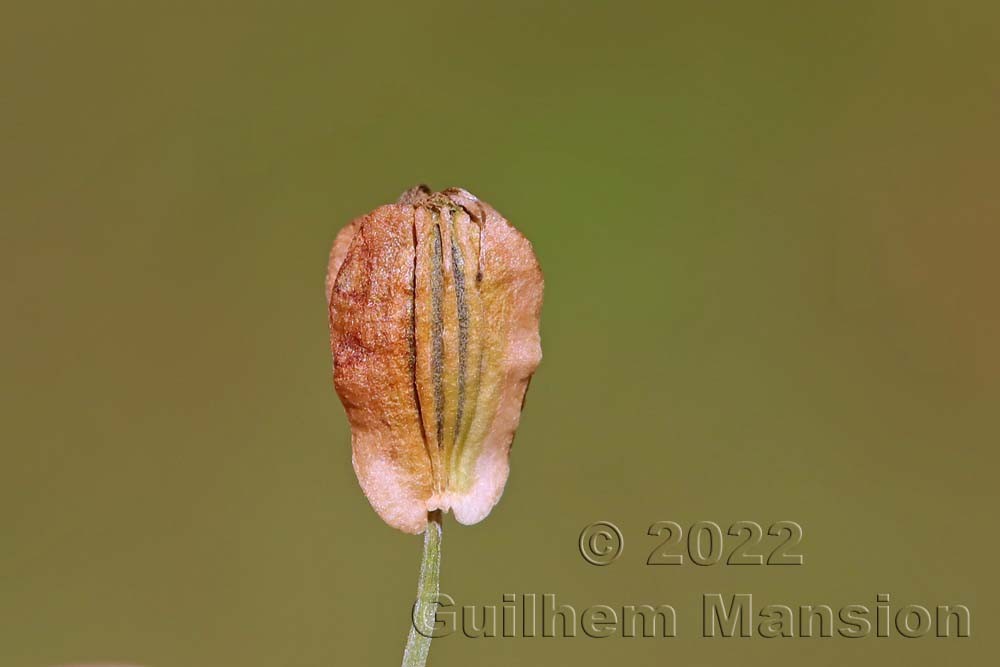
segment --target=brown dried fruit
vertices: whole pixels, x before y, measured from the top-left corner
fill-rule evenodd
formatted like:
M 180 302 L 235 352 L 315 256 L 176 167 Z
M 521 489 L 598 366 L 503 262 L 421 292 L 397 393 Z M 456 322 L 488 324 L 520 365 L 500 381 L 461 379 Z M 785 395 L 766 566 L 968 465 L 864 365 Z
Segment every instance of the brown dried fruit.
M 509 470 L 508 457 L 529 381 L 541 358 L 539 326 L 543 279 L 529 241 L 492 208 L 461 188 L 434 193 L 421 185 L 403 194 L 397 204 L 383 206 L 347 225 L 337 236 L 330 254 L 327 286 L 335 385 L 352 427 L 353 468 L 371 505 L 388 524 L 406 532 L 419 533 L 426 527 L 428 511 L 451 509 L 460 523 L 471 524 L 483 519 L 500 498 Z

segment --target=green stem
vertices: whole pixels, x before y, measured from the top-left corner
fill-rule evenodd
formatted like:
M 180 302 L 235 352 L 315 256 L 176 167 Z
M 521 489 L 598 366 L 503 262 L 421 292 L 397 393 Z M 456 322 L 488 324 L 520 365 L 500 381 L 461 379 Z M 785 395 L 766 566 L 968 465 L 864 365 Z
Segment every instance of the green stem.
M 432 637 L 439 593 L 439 581 L 441 552 L 442 527 L 440 510 L 428 513 L 428 523 L 424 535 L 424 547 L 417 592 L 417 598 L 412 611 L 411 624 L 402 662 L 402 667 L 425 667 Z

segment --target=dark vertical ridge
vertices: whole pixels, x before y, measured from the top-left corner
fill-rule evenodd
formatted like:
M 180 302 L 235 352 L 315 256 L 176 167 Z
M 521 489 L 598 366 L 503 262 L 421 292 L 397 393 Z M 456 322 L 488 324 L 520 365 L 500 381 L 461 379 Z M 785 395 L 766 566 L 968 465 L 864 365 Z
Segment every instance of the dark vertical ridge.
M 444 348 L 443 337 L 444 333 L 443 310 L 444 275 L 442 242 L 440 222 L 434 225 L 431 281 L 432 340 L 432 373 L 434 386 L 436 431 L 438 448 L 443 450 L 444 402 Z
M 418 253 L 418 235 L 416 225 L 416 210 L 414 207 L 411 227 L 413 244 L 413 262 L 411 284 L 412 296 L 411 294 L 410 309 L 411 325 L 409 335 L 411 384 L 421 436 L 432 465 L 432 472 L 436 472 L 433 468 L 434 457 L 430 455 L 430 449 L 424 424 L 421 403 L 418 389 L 417 372 L 416 329 L 417 325 L 416 316 L 417 275 Z
M 458 329 L 458 392 L 456 412 L 455 437 L 456 443 L 462 431 L 462 425 L 464 414 L 466 387 L 466 375 L 468 352 L 469 326 L 469 309 L 466 296 L 465 267 L 464 257 L 457 240 L 453 234 L 451 246 L 451 251 L 457 307 Z M 458 229 L 456 224 L 453 228 Z

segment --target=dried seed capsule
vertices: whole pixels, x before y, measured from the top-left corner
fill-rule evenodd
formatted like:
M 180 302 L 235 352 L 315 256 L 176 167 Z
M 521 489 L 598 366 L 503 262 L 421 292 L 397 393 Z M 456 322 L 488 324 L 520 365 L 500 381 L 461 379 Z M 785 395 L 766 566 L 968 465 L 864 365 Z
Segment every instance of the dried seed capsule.
M 335 385 L 351 424 L 354 469 L 370 504 L 387 523 L 411 534 L 424 531 L 429 510 L 452 510 L 461 524 L 480 522 L 498 501 L 509 473 L 508 457 L 528 383 L 541 358 L 539 326 L 543 279 L 530 243 L 493 209 L 464 190 L 450 189 L 435 194 L 422 185 L 405 193 L 396 204 L 383 206 L 349 224 L 337 236 L 330 255 L 327 286 Z

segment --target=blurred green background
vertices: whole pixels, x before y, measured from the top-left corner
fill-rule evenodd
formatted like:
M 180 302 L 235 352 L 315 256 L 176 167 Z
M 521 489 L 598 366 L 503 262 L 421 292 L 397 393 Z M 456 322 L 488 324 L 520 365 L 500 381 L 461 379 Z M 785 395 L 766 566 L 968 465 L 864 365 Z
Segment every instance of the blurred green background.
M 465 187 L 496 206 L 533 241 L 546 275 L 542 365 L 532 384 L 505 495 L 486 522 L 468 528 L 446 521 L 442 588 L 463 604 L 499 604 L 503 592 L 553 593 L 574 606 L 671 603 L 680 613 L 677 639 L 440 639 L 432 646 L 431 665 L 783 665 L 986 664 L 997 651 L 997 446 L 1000 366 L 1000 223 L 1000 12 L 995 3 L 375 3 L 16 2 L 5 6 L 0 28 L 0 271 L 3 416 L 0 473 L 0 665 L 27 667 L 111 659 L 156 667 L 398 665 L 416 580 L 421 540 L 384 526 L 364 500 L 351 470 L 348 426 L 332 388 L 322 284 L 329 245 L 340 226 L 416 183 Z M 701 593 L 753 593 L 759 602 L 875 605 L 875 593 L 891 593 L 894 605 L 964 603 L 973 611 L 970 639 L 699 639 Z M 805 529 L 802 567 L 648 567 L 652 521 L 797 520 Z M 599 518 L 616 522 L 625 534 L 625 553 L 611 567 L 590 567 L 576 550 L 580 529 Z

